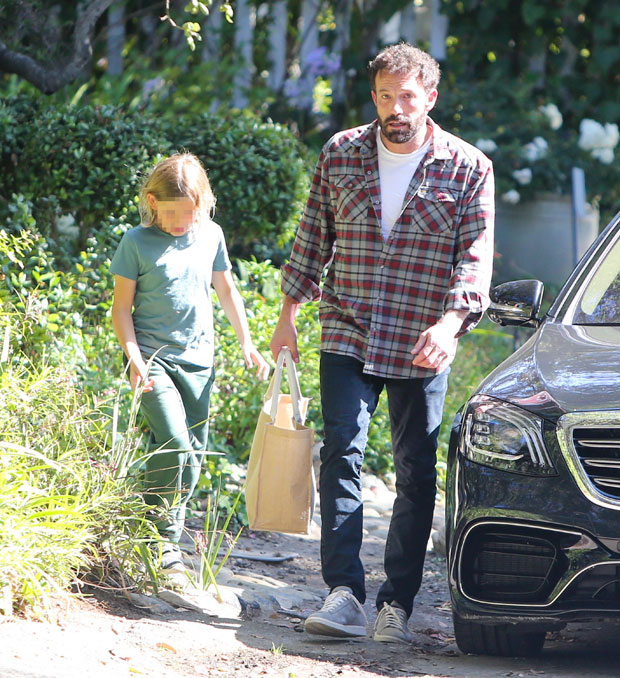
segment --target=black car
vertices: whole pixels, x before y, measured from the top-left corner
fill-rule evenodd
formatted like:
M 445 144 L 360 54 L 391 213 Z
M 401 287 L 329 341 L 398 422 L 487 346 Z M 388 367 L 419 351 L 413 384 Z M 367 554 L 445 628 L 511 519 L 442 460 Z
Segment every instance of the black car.
M 546 632 L 580 619 L 620 618 L 620 212 L 586 253 L 543 318 L 538 318 L 543 288 L 539 280 L 508 282 L 493 288 L 489 317 L 502 325 L 526 325 L 538 327 L 531 337 L 482 382 L 456 418 L 450 445 L 446 489 L 446 527 L 448 571 L 456 641 L 461 650 L 468 653 L 525 656 L 542 650 Z

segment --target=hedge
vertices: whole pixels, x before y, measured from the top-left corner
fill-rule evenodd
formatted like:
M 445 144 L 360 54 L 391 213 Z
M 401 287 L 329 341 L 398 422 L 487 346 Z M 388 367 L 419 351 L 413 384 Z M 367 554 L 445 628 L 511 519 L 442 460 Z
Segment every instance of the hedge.
M 226 116 L 207 114 L 176 118 L 173 122 L 111 106 L 76 106 L 44 107 L 40 99 L 22 96 L 7 99 L 0 103 L 0 225 L 6 217 L 6 207 L 14 195 L 21 195 L 32 204 L 33 215 L 41 232 L 52 240 L 51 247 L 71 256 L 87 246 L 89 238 L 95 237 L 102 249 L 115 245 L 117 238 L 110 239 L 109 228 L 138 224 L 135 197 L 143 174 L 160 158 L 177 150 L 188 150 L 199 156 L 207 168 L 218 202 L 216 218 L 224 230 L 233 254 L 267 256 L 280 247 L 292 236 L 308 187 L 306 152 L 290 131 L 279 125 L 261 120 L 247 112 L 233 112 Z M 73 220 L 75 235 L 62 227 Z

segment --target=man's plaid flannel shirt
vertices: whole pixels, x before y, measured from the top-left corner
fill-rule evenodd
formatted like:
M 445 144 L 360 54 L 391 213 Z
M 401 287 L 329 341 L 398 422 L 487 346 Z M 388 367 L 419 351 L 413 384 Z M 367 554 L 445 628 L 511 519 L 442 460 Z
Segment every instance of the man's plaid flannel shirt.
M 487 306 L 493 259 L 494 181 L 491 161 L 474 147 L 444 131 L 429 119 L 432 130 L 431 147 L 412 178 L 399 216 L 386 243 L 382 238 L 380 224 L 381 199 L 376 141 L 377 122 L 335 134 L 324 147 L 318 161 L 308 199 L 288 263 L 282 267 L 282 292 L 300 303 L 320 299 L 321 350 L 349 355 L 363 362 L 365 373 L 391 378 L 413 378 L 433 375 L 433 371 L 412 365 L 411 351 L 421 332 L 437 322 L 448 309 L 469 311 L 460 333 L 475 327 Z M 326 266 L 328 271 L 321 288 L 320 284 Z

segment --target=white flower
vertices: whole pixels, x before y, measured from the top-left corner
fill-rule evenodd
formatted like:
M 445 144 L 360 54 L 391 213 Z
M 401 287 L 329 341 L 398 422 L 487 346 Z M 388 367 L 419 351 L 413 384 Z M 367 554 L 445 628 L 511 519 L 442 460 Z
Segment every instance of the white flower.
M 534 162 L 546 156 L 548 148 L 548 142 L 543 138 L 537 135 L 530 143 L 526 144 L 523 148 L 524 155 L 529 162 Z
M 501 198 L 503 201 L 509 204 L 517 204 L 520 200 L 520 195 L 518 191 L 513 188 L 502 195 Z
M 553 130 L 557 130 L 562 126 L 563 122 L 563 118 L 561 113 L 556 105 L 552 103 L 539 107 L 539 111 L 548 121 L 550 126 Z
M 529 168 L 521 168 L 523 169 L 515 170 L 512 174 L 512 176 L 518 184 L 522 185 L 526 185 L 532 182 L 532 170 Z
M 481 138 L 476 141 L 474 145 L 480 150 L 484 153 L 489 154 L 494 153 L 497 149 L 497 145 L 494 140 L 490 139 Z
M 579 125 L 580 134 L 578 142 L 579 147 L 585 150 L 590 151 L 592 156 L 604 164 L 611 164 L 614 159 L 614 154 L 613 150 L 619 142 L 619 134 L 618 125 L 614 123 L 607 123 L 603 125 L 592 119 L 583 119 Z
M 607 165 L 611 164 L 614 160 L 614 152 L 612 148 L 596 148 L 591 151 L 591 155 L 602 163 Z
M 596 121 L 591 119 L 583 119 L 580 124 L 579 128 L 580 134 L 578 142 L 579 147 L 585 150 L 592 150 L 598 148 L 606 148 L 613 149 L 617 145 L 619 138 L 619 133 L 617 124 L 607 123 L 604 126 Z
M 596 121 L 591 119 L 583 119 L 580 124 L 579 128 L 580 134 L 578 142 L 579 147 L 585 150 L 590 150 L 604 145 L 605 137 L 604 127 Z
M 619 129 L 617 124 L 613 123 L 605 123 L 605 129 L 608 145 L 607 147 L 612 149 L 616 147 L 620 138 L 620 134 Z

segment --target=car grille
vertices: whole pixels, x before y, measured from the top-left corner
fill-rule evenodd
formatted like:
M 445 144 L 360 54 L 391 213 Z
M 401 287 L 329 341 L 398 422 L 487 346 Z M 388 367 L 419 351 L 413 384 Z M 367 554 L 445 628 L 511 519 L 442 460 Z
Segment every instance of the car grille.
M 607 496 L 620 499 L 620 428 L 615 427 L 599 428 L 584 428 L 573 428 L 573 445 L 581 466 L 594 487 L 601 493 Z
M 540 603 L 546 600 L 565 568 L 565 558 L 555 538 L 540 530 L 510 526 L 502 527 L 494 525 L 481 527 L 472 531 L 464 544 L 461 562 L 466 564 L 461 572 L 461 581 L 464 594 L 472 598 L 492 602 L 507 602 Z

